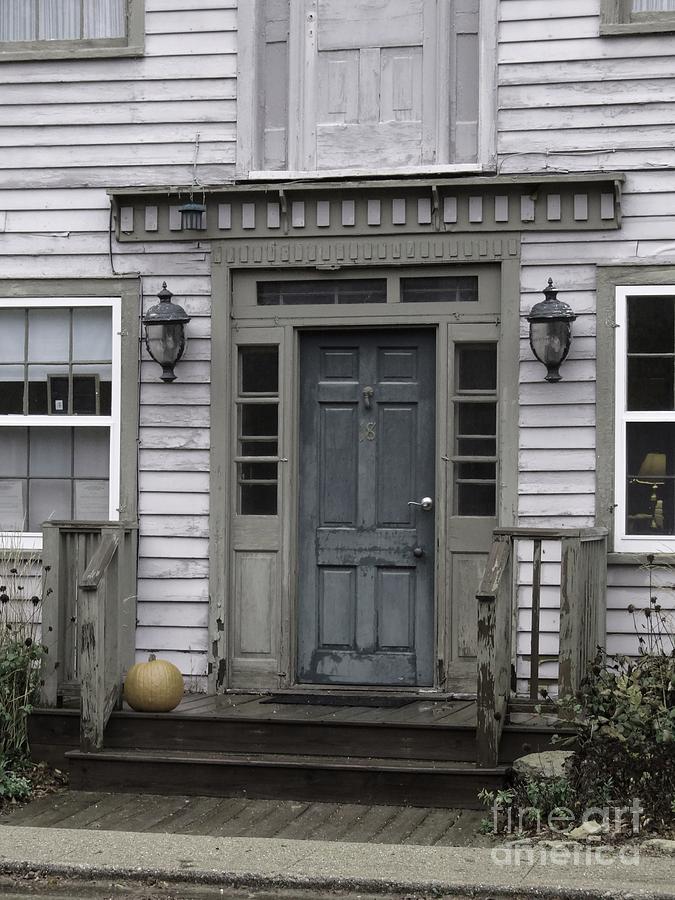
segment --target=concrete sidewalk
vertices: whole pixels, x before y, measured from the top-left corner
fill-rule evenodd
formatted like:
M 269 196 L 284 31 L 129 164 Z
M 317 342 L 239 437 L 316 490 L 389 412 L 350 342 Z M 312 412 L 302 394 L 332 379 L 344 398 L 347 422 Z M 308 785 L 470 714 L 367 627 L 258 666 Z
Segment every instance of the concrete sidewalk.
M 653 900 L 675 900 L 675 859 L 628 851 L 618 852 L 580 848 L 576 854 L 560 848 L 542 849 L 404 846 L 264 838 L 246 838 L 29 827 L 0 825 L 0 873 L 40 872 L 89 878 L 154 879 L 170 882 L 189 882 L 256 888 L 285 887 L 433 895 L 458 894 L 481 897 L 614 898 Z

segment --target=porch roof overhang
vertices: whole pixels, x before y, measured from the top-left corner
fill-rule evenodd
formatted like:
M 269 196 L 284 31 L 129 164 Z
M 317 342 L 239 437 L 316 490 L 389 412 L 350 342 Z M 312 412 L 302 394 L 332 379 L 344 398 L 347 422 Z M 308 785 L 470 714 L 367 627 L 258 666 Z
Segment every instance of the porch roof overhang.
M 487 233 L 534 231 L 591 231 L 619 229 L 621 222 L 621 190 L 625 175 L 618 173 L 597 174 L 480 176 L 473 177 L 270 182 L 240 182 L 210 186 L 171 186 L 149 189 L 129 188 L 110 191 L 118 242 L 230 239 L 349 238 L 353 236 L 430 235 L 442 233 Z M 179 208 L 193 198 L 205 204 L 201 228 L 183 229 Z

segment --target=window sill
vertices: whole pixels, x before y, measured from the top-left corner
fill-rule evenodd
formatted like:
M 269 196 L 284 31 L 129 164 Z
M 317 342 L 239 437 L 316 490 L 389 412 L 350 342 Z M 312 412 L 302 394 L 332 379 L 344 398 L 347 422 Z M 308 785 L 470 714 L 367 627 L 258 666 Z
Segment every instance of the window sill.
M 116 45 L 93 46 L 75 41 L 66 45 L 50 46 L 51 42 L 42 44 L 36 43 L 23 49 L 11 49 L 11 44 L 0 45 L 0 63 L 20 61 L 36 61 L 68 59 L 141 57 L 144 52 L 144 43 Z
M 448 164 L 439 165 L 393 167 L 380 169 L 366 168 L 356 168 L 313 170 L 254 170 L 244 173 L 240 177 L 247 181 L 282 181 L 304 179 L 317 181 L 349 177 L 378 178 L 387 176 L 395 178 L 411 175 L 429 176 L 435 175 L 482 174 L 493 173 L 494 169 L 479 164 L 469 163 Z
M 675 32 L 675 17 L 671 18 L 670 17 L 666 20 L 616 23 L 601 23 L 599 31 L 601 36 L 617 37 L 624 36 L 631 36 L 647 34 L 670 33 Z
M 22 558 L 29 559 L 42 551 L 43 537 L 41 532 L 34 533 L 24 532 L 0 532 L 0 560 L 10 558 Z
M 607 565 L 629 565 L 631 566 L 648 564 L 648 556 L 653 556 L 655 564 L 662 565 L 675 565 L 675 552 L 653 552 L 649 551 L 635 552 L 620 551 L 607 553 Z

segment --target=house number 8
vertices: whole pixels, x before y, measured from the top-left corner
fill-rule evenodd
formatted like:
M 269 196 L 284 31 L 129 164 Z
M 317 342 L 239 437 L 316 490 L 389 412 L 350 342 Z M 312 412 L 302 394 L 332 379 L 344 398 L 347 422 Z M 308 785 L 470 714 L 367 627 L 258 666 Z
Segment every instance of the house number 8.
M 365 439 L 371 441 L 375 441 L 375 434 L 376 422 L 369 422 L 365 424 Z

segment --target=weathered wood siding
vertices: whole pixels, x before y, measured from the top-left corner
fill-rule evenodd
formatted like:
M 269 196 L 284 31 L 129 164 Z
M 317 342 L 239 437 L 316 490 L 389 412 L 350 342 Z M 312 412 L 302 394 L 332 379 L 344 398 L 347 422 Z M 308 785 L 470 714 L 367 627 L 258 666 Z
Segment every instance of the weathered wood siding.
M 234 175 L 235 140 L 236 0 L 146 0 L 146 49 L 143 58 L 0 63 L 0 278 L 76 278 L 138 273 L 142 281 L 145 308 L 153 303 L 164 279 L 191 316 L 188 348 L 175 385 L 168 386 L 158 381 L 158 369 L 143 350 L 139 458 L 140 555 L 137 646 L 140 659 L 153 649 L 175 662 L 186 676 L 203 684 L 207 638 L 208 590 L 207 583 L 210 314 L 210 264 L 208 246 L 192 243 L 117 246 L 109 243 L 110 205 L 105 189 L 123 186 L 190 185 L 195 162 L 199 183 L 223 182 Z
M 596 264 L 624 262 L 674 263 L 673 227 L 675 210 L 675 173 L 672 169 L 672 130 L 675 119 L 675 45 L 671 34 L 653 34 L 619 38 L 599 36 L 599 0 L 568 0 L 560 4 L 542 0 L 501 0 L 498 57 L 498 151 L 500 173 L 625 171 L 621 230 L 594 234 L 532 232 L 523 235 L 521 289 L 520 523 L 524 525 L 592 526 L 595 514 L 596 418 L 604 413 L 595 407 Z M 543 367 L 533 360 L 527 339 L 528 324 L 524 317 L 538 300 L 549 276 L 553 278 L 562 299 L 571 304 L 578 317 L 573 326 L 574 342 L 559 385 L 545 384 Z M 613 566 L 608 575 L 607 647 L 614 652 L 636 651 L 633 618 L 625 611 L 629 603 L 644 605 L 646 575 L 633 566 Z M 556 652 L 559 619 L 555 606 L 559 573 L 558 559 L 544 560 L 542 647 Z M 520 561 L 520 610 L 518 626 L 519 674 L 528 677 L 531 563 Z M 665 593 L 664 604 L 673 608 L 672 594 Z

